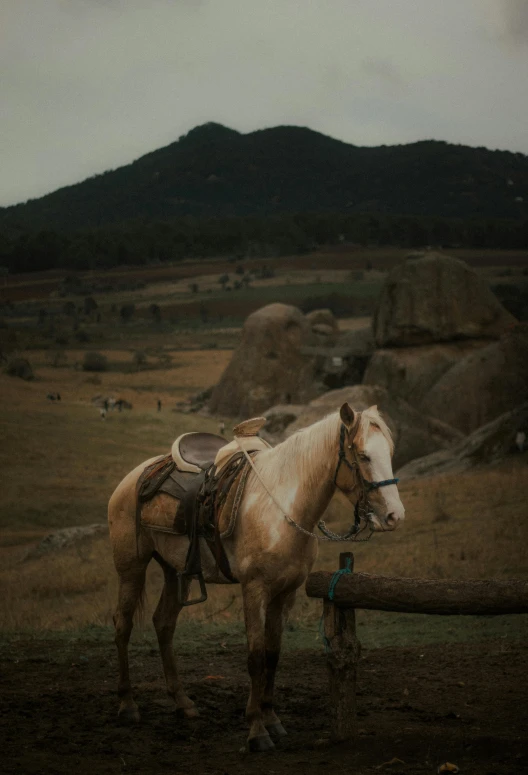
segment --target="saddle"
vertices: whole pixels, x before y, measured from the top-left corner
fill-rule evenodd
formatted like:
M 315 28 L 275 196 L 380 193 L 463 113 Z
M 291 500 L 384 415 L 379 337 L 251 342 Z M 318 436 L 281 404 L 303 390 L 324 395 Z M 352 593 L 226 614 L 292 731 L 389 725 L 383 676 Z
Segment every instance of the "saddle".
M 235 442 L 227 445 L 223 437 L 207 433 L 188 433 L 178 438 L 172 448 L 171 454 L 161 457 L 145 468 L 138 480 L 136 491 L 136 534 L 138 539 L 141 527 L 177 535 L 188 535 L 189 543 L 184 572 L 178 574 L 178 597 L 180 605 L 191 605 L 207 600 L 207 593 L 201 567 L 199 538 L 203 538 L 207 543 L 215 559 L 219 570 L 230 583 L 238 583 L 233 575 L 221 540 L 232 534 L 246 481 L 250 468 L 244 454 Z M 162 525 L 144 521 L 142 517 L 142 506 L 159 493 L 165 493 L 179 501 L 171 524 Z M 260 422 L 253 420 L 242 423 L 234 429 L 236 434 L 241 436 L 243 449 L 253 448 L 250 453 L 270 446 L 251 433 L 253 444 L 249 443 L 247 429 L 260 428 L 265 422 L 264 418 L 259 418 Z M 200 598 L 186 600 L 186 583 L 194 578 L 200 583 Z M 219 458 L 221 462 L 220 467 L 213 462 Z

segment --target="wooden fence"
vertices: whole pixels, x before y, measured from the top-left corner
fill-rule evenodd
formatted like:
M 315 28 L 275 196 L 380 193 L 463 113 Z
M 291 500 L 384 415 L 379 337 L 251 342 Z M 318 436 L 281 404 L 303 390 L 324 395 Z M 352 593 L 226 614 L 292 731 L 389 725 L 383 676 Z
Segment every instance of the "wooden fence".
M 356 675 L 361 646 L 356 636 L 355 608 L 401 612 L 443 615 L 495 615 L 528 613 L 528 581 L 506 580 L 462 581 L 395 578 L 353 572 L 353 553 L 340 553 L 340 569 L 348 568 L 351 572 L 342 574 L 335 583 L 334 573 L 323 571 L 311 573 L 306 582 L 307 596 L 323 599 L 323 619 L 330 687 L 330 700 L 334 715 L 333 737 L 338 740 L 353 739 L 357 733 L 356 698 Z M 329 600 L 329 589 L 334 582 L 333 600 Z

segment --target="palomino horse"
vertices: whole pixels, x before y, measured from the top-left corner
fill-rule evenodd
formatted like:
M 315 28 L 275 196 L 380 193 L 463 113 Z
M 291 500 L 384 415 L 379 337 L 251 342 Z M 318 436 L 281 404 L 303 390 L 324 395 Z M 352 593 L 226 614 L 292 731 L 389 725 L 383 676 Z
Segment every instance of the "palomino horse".
M 346 402 L 340 410 L 290 437 L 276 447 L 259 452 L 255 457 L 240 506 L 235 530 L 224 546 L 233 573 L 241 584 L 248 645 L 248 668 L 251 686 L 246 712 L 249 728 L 248 748 L 256 752 L 274 747 L 272 738 L 287 734 L 273 708 L 274 679 L 278 662 L 284 621 L 293 604 L 296 591 L 304 582 L 316 559 L 318 544 L 313 531 L 337 487 L 352 504 L 369 504 L 364 518 L 372 531 L 394 530 L 405 517 L 393 474 L 391 461 L 393 446 L 389 430 L 375 407 L 355 413 Z M 109 501 L 109 526 L 115 563 L 119 578 L 118 604 L 114 618 L 119 664 L 120 716 L 131 721 L 139 721 L 138 708 L 132 697 L 128 661 L 128 646 L 135 610 L 144 589 L 146 568 L 153 556 L 161 560 L 165 583 L 153 620 L 157 635 L 169 695 L 187 718 L 198 715 L 194 703 L 184 692 L 178 673 L 172 640 L 181 605 L 178 601 L 176 575 L 183 570 L 188 544 L 188 537 L 150 531 L 144 527 L 136 537 L 136 483 L 145 466 L 152 461 L 145 461 L 124 478 Z M 205 580 L 214 583 L 226 583 L 204 541 L 200 551 Z M 175 511 L 173 498 L 161 493 L 142 508 Z

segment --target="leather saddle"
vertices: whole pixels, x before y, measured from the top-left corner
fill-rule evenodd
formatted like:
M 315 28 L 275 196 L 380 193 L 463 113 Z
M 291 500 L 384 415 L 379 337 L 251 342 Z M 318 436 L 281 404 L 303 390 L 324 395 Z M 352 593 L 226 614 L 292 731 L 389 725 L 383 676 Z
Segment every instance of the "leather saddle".
M 229 492 L 236 480 L 240 481 L 247 464 L 242 452 L 232 456 L 227 465 L 217 472 L 213 462 L 218 450 L 226 444 L 225 438 L 206 433 L 188 433 L 179 438 L 173 447 L 172 453 L 163 457 L 146 467 L 140 476 L 136 488 L 136 532 L 138 539 L 141 526 L 175 535 L 188 535 L 189 547 L 183 572 L 178 574 L 178 597 L 181 605 L 191 605 L 208 599 L 202 573 L 199 538 L 204 538 L 216 560 L 218 568 L 231 583 L 237 583 L 237 579 L 232 575 L 228 560 L 221 542 L 218 524 L 219 515 L 227 500 L 232 504 L 234 494 Z M 143 504 L 155 497 L 158 493 L 166 493 L 179 501 L 173 520 L 172 525 L 162 526 L 142 523 L 141 513 Z M 186 600 L 186 585 L 193 577 L 200 583 L 200 598 Z M 174 459 L 175 451 L 183 462 L 196 468 L 199 472 L 181 471 Z
M 207 470 L 213 463 L 219 450 L 226 445 L 226 438 L 211 433 L 199 432 L 194 433 L 186 433 L 177 438 L 172 447 L 172 456 L 177 466 L 180 470 L 194 473 L 198 473 L 202 470 Z

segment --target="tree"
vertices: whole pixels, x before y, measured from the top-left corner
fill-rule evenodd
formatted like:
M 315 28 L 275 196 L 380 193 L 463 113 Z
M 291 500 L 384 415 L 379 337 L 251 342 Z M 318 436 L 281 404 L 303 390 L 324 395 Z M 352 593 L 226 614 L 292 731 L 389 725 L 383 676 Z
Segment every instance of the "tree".
M 84 310 L 85 314 L 89 315 L 93 312 L 98 309 L 98 305 L 96 301 L 90 296 L 84 297 Z
M 107 358 L 102 353 L 96 352 L 87 352 L 84 357 L 82 367 L 84 371 L 89 371 L 98 372 L 107 370 Z
M 135 304 L 129 303 L 122 306 L 120 310 L 120 315 L 122 319 L 125 323 L 129 321 L 133 316 L 135 311 Z
M 156 323 L 160 323 L 161 322 L 161 318 L 162 316 L 160 307 L 156 303 L 152 303 L 149 307 L 149 311 Z
M 218 282 L 222 285 L 223 290 L 225 290 L 226 286 L 230 279 L 228 274 L 224 274 L 219 278 Z

